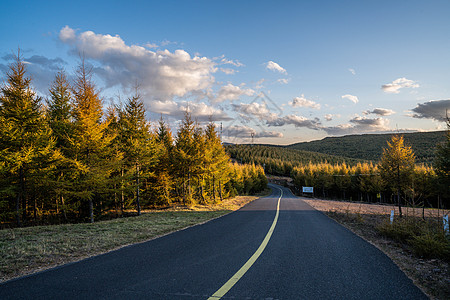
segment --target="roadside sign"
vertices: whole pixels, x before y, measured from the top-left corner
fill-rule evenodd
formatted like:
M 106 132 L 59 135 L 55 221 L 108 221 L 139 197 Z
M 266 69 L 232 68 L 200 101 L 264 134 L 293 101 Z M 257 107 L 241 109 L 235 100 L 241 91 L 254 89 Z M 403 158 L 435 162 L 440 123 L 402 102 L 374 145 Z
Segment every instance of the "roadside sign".
M 302 189 L 303 187 L 303 193 L 313 193 L 313 187 L 307 187 L 303 186 Z

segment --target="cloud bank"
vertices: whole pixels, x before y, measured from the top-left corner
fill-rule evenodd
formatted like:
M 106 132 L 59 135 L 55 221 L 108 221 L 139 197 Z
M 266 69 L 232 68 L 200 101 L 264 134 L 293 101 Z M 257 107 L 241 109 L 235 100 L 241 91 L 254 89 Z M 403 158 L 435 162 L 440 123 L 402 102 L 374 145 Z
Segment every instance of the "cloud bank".
M 450 99 L 445 100 L 433 100 L 420 104 L 416 107 L 412 109 L 413 114 L 412 117 L 416 118 L 420 118 L 433 119 L 439 121 L 446 121 L 446 110 L 450 118 Z
M 156 99 L 167 100 L 175 96 L 181 97 L 209 88 L 214 81 L 213 73 L 217 72 L 216 63 L 212 60 L 206 57 L 192 56 L 184 50 L 176 50 L 172 52 L 167 50 L 155 51 L 136 45 L 127 45 L 118 35 L 112 36 L 108 34 L 104 35 L 88 31 L 78 33 L 66 25 L 59 33 L 60 41 L 70 46 L 73 54 L 82 53 L 86 59 L 92 59 L 100 64 L 93 69 L 95 73 L 105 81 L 107 87 L 118 86 L 125 88 L 133 87 L 137 79 L 143 90 Z

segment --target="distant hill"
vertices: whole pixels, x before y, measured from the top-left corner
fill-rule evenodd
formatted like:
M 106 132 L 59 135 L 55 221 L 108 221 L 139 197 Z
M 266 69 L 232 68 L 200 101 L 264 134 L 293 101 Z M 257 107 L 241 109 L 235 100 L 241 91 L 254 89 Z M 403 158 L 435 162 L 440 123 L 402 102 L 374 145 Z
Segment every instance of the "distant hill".
M 333 164 L 338 164 L 345 163 L 349 165 L 355 165 L 363 160 L 343 157 L 314 152 L 292 149 L 280 146 L 270 145 L 245 145 L 227 145 L 224 147 L 234 161 L 245 163 L 254 163 L 265 167 L 266 173 L 276 175 L 284 175 L 289 176 L 294 167 L 310 163 L 317 164 L 327 162 Z
M 391 138 L 393 134 L 367 134 L 363 135 L 351 135 L 340 137 L 327 137 L 321 140 L 316 141 L 297 143 L 285 147 L 289 149 L 293 149 L 316 152 L 326 154 L 346 157 L 355 159 L 370 160 L 377 162 L 380 160 L 383 150 L 387 147 L 387 143 Z M 432 164 L 434 159 L 436 147 L 437 144 L 445 141 L 446 131 L 429 132 L 407 133 L 403 134 L 407 145 L 411 146 L 416 156 L 416 163 L 421 163 Z

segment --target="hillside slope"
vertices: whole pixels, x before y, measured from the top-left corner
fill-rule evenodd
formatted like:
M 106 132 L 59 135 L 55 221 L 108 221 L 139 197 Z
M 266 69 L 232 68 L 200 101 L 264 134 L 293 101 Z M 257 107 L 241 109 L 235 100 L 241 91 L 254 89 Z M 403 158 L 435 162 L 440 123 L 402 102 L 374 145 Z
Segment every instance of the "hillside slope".
M 363 160 L 355 159 L 320 153 L 286 148 L 285 147 L 266 145 L 227 145 L 225 148 L 228 154 L 235 160 L 242 163 L 253 163 L 259 165 L 264 166 L 266 173 L 274 175 L 284 175 L 289 176 L 293 168 L 294 167 L 310 163 L 317 164 L 327 162 L 333 164 L 339 164 L 344 163 L 351 165 L 355 165 Z
M 375 162 L 379 161 L 383 151 L 383 149 L 387 147 L 387 143 L 393 134 L 367 134 L 363 135 L 352 135 L 340 137 L 328 137 L 318 141 L 305 142 L 293 144 L 285 147 L 289 149 L 293 149 L 316 152 L 325 154 L 341 156 L 356 159 L 371 160 Z M 434 132 L 429 132 L 407 133 L 403 134 L 406 144 L 411 146 L 416 156 L 416 163 L 423 163 L 432 164 L 434 157 L 437 144 L 445 141 L 445 137 L 446 131 L 436 131 Z

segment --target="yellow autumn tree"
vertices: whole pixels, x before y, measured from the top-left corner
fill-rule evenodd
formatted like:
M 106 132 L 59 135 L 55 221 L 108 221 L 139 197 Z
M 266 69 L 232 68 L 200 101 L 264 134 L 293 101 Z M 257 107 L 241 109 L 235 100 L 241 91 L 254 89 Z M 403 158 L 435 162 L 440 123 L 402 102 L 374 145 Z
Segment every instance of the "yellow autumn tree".
M 379 166 L 380 174 L 383 180 L 392 190 L 397 192 L 397 205 L 398 203 L 400 218 L 402 215 L 400 194 L 410 185 L 412 175 L 413 175 L 415 164 L 415 156 L 410 146 L 405 145 L 403 136 L 398 135 L 394 135 L 389 143 L 387 141 L 388 147 L 383 150 L 383 154 Z

